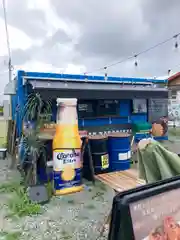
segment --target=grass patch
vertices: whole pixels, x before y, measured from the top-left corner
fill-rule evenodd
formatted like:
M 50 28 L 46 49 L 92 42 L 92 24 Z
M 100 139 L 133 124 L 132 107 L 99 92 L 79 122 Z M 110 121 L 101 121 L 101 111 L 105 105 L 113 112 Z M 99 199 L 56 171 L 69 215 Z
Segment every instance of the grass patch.
M 0 232 L 0 237 L 1 237 L 5 240 L 19 240 L 19 239 L 21 236 L 21 232 Z
M 180 128 L 178 127 L 172 128 L 174 127 L 169 127 L 168 130 L 168 135 L 171 136 L 179 136 L 180 138 Z
M 16 215 L 20 217 L 35 215 L 41 213 L 41 205 L 34 203 L 31 202 L 28 197 L 26 191 L 24 187 L 19 183 L 11 182 L 13 183 L 6 183 L 0 186 L 0 193 L 12 193 L 12 197 L 8 202 L 7 204 L 11 212 L 8 216 L 10 217 L 10 216 L 12 217 Z
M 68 232 L 64 230 L 63 229 L 61 233 L 63 237 L 59 238 L 61 239 L 65 239 L 63 240 L 68 239 L 72 239 L 72 235 L 71 237 Z
M 46 184 L 45 184 L 48 194 L 49 199 L 52 197 L 53 193 L 53 180 L 52 182 L 50 181 Z
M 27 195 L 24 191 L 25 190 L 18 190 L 20 191 L 16 191 L 15 196 L 11 199 L 9 200 L 8 204 L 10 211 L 11 209 L 12 215 L 19 215 L 17 216 L 21 217 L 27 216 L 34 215 L 41 213 L 41 206 L 39 204 L 33 203 L 30 201 Z
M 6 182 L 8 183 L 4 183 L 0 185 L 0 193 L 10 193 L 14 192 L 20 187 L 20 183 L 18 182 Z

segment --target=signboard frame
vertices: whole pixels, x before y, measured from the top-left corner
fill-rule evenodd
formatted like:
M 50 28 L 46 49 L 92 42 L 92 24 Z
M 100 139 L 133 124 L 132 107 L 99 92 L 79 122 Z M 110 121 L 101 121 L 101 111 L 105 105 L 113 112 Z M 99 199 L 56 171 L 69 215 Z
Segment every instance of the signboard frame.
M 120 193 L 114 197 L 113 202 L 112 214 L 109 234 L 108 239 L 109 240 L 141 240 L 136 238 L 135 237 L 133 229 L 133 224 L 131 216 L 130 208 L 130 204 L 146 199 L 151 198 L 158 195 L 159 194 L 171 191 L 172 190 L 179 189 L 180 187 L 180 177 L 176 175 L 176 177 L 166 179 L 155 183 L 149 184 L 132 189 Z
M 168 98 L 150 98 L 152 99 L 148 99 L 148 119 L 150 123 L 154 122 L 159 121 L 160 118 L 168 117 Z M 164 112 L 160 113 L 155 109 L 152 108 L 154 103 L 156 103 L 156 106 L 157 104 L 159 108 L 161 108 L 160 110 L 164 109 L 163 110 L 163 111 Z M 164 108 L 160 107 L 161 104 L 163 107 Z M 155 115 L 154 113 L 159 113 Z M 155 107 L 157 108 L 157 107 L 157 106 Z

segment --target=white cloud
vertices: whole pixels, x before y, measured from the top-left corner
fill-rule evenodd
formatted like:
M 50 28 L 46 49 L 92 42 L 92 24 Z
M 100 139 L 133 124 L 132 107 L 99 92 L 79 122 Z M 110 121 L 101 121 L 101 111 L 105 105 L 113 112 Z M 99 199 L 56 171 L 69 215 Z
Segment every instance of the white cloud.
M 166 17 L 166 8 L 162 9 L 161 4 L 162 0 L 154 1 L 135 0 L 130 3 L 122 4 L 123 1 L 114 0 L 111 5 L 104 1 L 86 0 L 78 0 L 74 1 L 68 0 L 23 0 L 22 5 L 18 9 L 14 0 L 9 0 L 7 5 L 8 21 L 8 26 L 10 37 L 10 43 L 12 51 L 12 62 L 15 66 L 15 70 L 22 69 L 26 71 L 74 73 L 81 73 L 90 71 L 109 63 L 123 59 L 135 53 L 145 49 L 171 36 L 177 29 L 176 19 L 179 15 L 175 14 L 177 7 L 173 8 L 169 1 L 163 1 L 167 3 L 167 13 L 169 18 Z M 171 74 L 176 72 L 180 69 L 180 65 L 173 67 L 173 65 L 179 62 L 179 53 L 177 54 L 172 51 L 173 42 L 170 44 L 138 57 L 138 68 L 134 68 L 134 59 L 108 69 L 108 75 L 143 77 L 166 76 L 169 65 L 172 64 L 172 71 Z M 4 21 L 0 18 L 0 80 L 3 86 L 8 82 L 8 73 L 1 74 L 5 69 L 3 56 L 7 54 L 6 38 L 4 25 Z M 90 75 L 95 75 L 104 74 L 104 70 L 99 72 L 94 72 Z M 168 27 L 164 26 L 166 20 Z M 169 15 L 170 10 L 173 18 Z M 16 0 L 20 3 L 22 0 Z M 160 9 L 157 8 L 160 3 Z
M 18 71 L 16 70 L 21 70 L 33 72 L 51 72 L 55 71 L 56 73 L 57 69 L 55 68 L 50 64 L 45 64 L 45 63 L 34 60 L 32 60 L 30 61 L 25 64 L 21 66 L 16 66 L 15 70 Z
M 43 9 L 46 10 L 50 7 L 50 3 L 49 0 L 28 0 L 27 3 L 29 9 L 41 9 L 39 10 Z
M 8 25 L 8 30 L 9 34 L 10 44 L 11 49 L 20 49 L 25 50 L 29 48 L 32 44 L 32 40 L 22 31 L 19 29 L 15 29 L 17 28 Z M 6 55 L 7 53 L 7 42 L 6 38 L 4 22 L 3 19 L 0 19 L 0 30 L 1 34 L 0 41 L 0 55 Z
M 83 74 L 81 73 L 86 71 L 86 70 L 85 66 L 81 65 L 78 65 L 68 64 L 67 68 L 64 70 L 64 73 L 75 74 Z
M 28 3 L 28 8 L 34 10 L 42 10 L 44 13 L 46 18 L 47 32 L 47 36 L 51 36 L 59 29 L 61 29 L 65 31 L 68 35 L 72 35 L 73 33 L 73 28 L 76 32 L 77 31 L 77 27 L 76 30 L 74 26 L 74 28 L 71 27 L 70 29 L 68 23 L 64 21 L 58 17 L 56 12 L 55 12 L 51 6 L 50 0 L 29 0 Z
M 37 61 L 33 60 L 21 66 L 16 66 L 14 73 L 15 72 L 18 70 L 21 70 L 35 72 L 50 72 L 61 73 L 78 74 L 83 73 L 81 72 L 85 71 L 85 67 L 80 65 L 68 64 L 67 67 L 63 68 L 57 68 L 53 66 L 51 65 L 53 64 L 47 64 Z

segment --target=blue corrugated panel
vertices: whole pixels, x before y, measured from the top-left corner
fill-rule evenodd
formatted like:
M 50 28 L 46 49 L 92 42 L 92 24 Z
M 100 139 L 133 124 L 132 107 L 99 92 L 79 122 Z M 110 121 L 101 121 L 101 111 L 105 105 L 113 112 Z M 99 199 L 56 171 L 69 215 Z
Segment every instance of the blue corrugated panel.
M 85 119 L 84 122 L 84 126 L 97 126 L 108 125 L 109 123 L 109 118 L 102 119 L 98 118 L 94 119 Z
M 15 120 L 15 116 L 17 101 L 17 95 L 18 94 L 14 95 L 11 97 L 12 111 L 12 119 Z
M 131 116 L 131 123 L 140 123 L 147 122 L 147 114 L 135 114 Z
M 93 119 L 84 119 L 86 120 L 79 119 L 78 121 L 78 125 L 82 127 L 83 126 L 101 126 L 111 124 L 124 124 L 128 123 L 128 118 L 115 117 L 113 118 L 112 116 L 111 118 L 107 118 L 99 119 L 101 118 Z
M 24 106 L 26 99 L 26 91 L 23 85 L 23 81 L 22 77 L 24 74 L 24 72 L 22 71 L 18 71 L 17 80 L 17 103 L 19 106 L 21 110 L 17 112 L 17 136 L 20 136 L 22 132 L 22 110 Z
M 119 113 L 121 117 L 126 117 L 130 116 L 131 112 L 131 100 L 120 100 L 120 106 Z
M 128 123 L 128 117 L 126 118 L 120 118 L 122 117 L 116 118 L 118 117 L 114 118 L 112 116 L 111 120 L 111 123 L 114 124 L 124 124 Z
M 83 124 L 84 120 L 80 119 L 78 119 L 78 125 L 79 127 L 83 127 L 84 126 L 84 122 Z

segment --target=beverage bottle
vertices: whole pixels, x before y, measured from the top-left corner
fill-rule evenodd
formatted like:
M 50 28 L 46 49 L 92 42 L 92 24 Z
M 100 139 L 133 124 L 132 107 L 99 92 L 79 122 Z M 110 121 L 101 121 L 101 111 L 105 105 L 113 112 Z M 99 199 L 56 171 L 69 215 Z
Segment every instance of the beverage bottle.
M 81 172 L 82 168 L 81 159 L 81 141 L 78 129 L 77 108 L 77 99 L 73 99 L 71 98 L 67 99 L 63 99 L 57 98 L 57 113 L 56 126 L 56 130 L 53 141 L 53 161 L 54 183 L 54 191 L 55 195 L 61 195 L 80 191 L 83 189 Z

